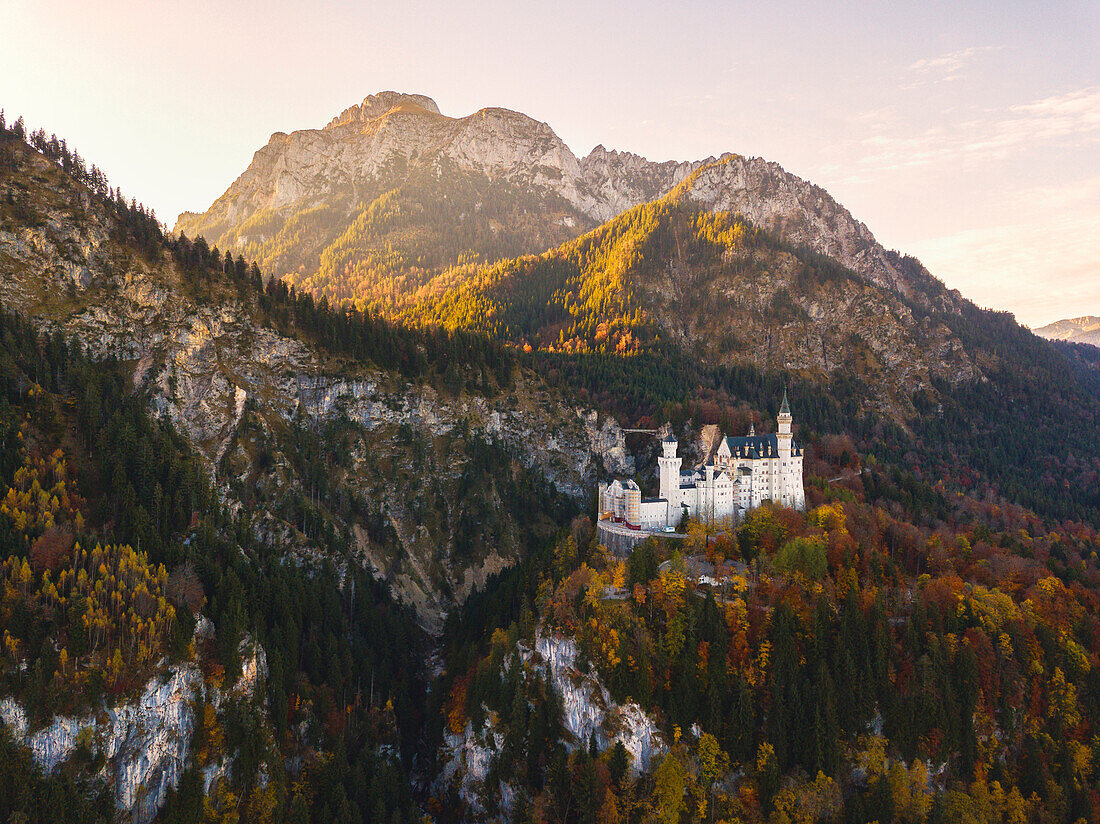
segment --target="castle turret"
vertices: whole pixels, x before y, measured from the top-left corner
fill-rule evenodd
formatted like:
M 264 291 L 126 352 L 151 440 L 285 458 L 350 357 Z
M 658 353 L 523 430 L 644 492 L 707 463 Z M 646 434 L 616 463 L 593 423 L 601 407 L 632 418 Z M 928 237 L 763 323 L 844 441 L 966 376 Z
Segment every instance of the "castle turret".
M 793 418 L 790 411 L 786 390 L 784 390 L 783 400 L 777 419 L 777 436 L 779 457 L 783 459 L 790 459 L 792 450 L 792 426 Z
M 682 459 L 677 457 L 678 441 L 673 435 L 667 435 L 662 442 L 662 456 L 658 459 L 660 480 L 660 496 L 668 501 L 670 510 L 680 506 L 679 482 Z
M 634 481 L 630 480 L 624 486 L 625 507 L 624 520 L 626 526 L 631 529 L 640 529 L 641 521 L 640 513 L 641 505 L 641 496 L 640 489 Z

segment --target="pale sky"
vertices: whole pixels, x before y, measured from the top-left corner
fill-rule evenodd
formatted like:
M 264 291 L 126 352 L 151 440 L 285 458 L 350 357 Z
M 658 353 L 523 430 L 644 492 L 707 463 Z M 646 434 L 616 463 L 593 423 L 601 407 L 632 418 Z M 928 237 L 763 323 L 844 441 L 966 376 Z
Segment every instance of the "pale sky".
M 123 0 L 0 0 L 0 102 L 10 121 L 22 113 L 29 126 L 56 132 L 171 225 L 180 210 L 203 211 L 241 173 L 272 132 L 317 127 L 368 94 L 387 89 L 427 94 L 449 115 L 462 116 L 489 105 L 513 108 L 549 123 L 575 152 L 582 156 L 598 143 L 660 159 L 697 159 L 729 151 L 765 157 L 827 189 L 888 246 L 915 255 L 937 276 L 983 306 L 1009 310 L 1032 326 L 1100 309 L 1100 2 L 837 2 L 708 2 L 430 2 Z

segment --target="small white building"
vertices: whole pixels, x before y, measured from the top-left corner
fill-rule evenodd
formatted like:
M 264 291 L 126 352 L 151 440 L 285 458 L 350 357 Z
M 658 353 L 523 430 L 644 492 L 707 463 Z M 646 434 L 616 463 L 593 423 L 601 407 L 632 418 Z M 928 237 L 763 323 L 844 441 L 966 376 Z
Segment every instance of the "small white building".
M 636 482 L 629 480 L 600 485 L 599 519 L 619 522 L 633 529 L 657 530 L 678 524 L 684 515 L 709 521 L 718 521 L 740 516 L 768 501 L 801 510 L 805 505 L 802 448 L 793 441 L 792 428 L 793 420 L 785 392 L 774 434 L 757 436 L 752 425 L 746 437 L 723 437 L 713 457 L 697 469 L 683 471 L 676 438 L 668 435 L 662 443 L 662 455 L 659 459 L 660 493 L 659 498 L 643 499 Z

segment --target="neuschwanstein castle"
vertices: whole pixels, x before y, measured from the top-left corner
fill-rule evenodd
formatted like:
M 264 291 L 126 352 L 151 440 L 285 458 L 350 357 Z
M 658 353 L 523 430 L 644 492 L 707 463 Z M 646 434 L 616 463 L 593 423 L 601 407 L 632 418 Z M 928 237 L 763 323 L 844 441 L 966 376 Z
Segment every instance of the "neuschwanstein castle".
M 676 526 L 684 515 L 715 522 L 739 516 L 769 500 L 787 507 L 802 509 L 805 505 L 802 448 L 793 441 L 790 407 L 784 392 L 776 434 L 757 436 L 752 425 L 746 437 L 723 437 L 714 455 L 696 470 L 681 470 L 682 459 L 677 456 L 678 441 L 670 434 L 662 443 L 663 454 L 659 459 L 660 497 L 642 499 L 639 488 L 633 480 L 617 481 L 599 486 L 599 519 L 615 521 L 635 530 L 659 530 Z

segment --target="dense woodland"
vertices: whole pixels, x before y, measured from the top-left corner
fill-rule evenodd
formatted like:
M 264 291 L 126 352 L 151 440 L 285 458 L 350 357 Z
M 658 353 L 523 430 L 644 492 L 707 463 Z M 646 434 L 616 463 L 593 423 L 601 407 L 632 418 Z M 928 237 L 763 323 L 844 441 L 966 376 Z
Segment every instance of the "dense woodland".
M 935 314 L 929 320 L 944 323 L 973 351 L 986 355 L 988 380 L 951 385 L 942 382 L 910 398 L 917 415 L 900 425 L 867 405 L 881 390 L 872 377 L 851 369 L 808 381 L 746 364 L 715 364 L 661 338 L 652 320 L 633 295 L 632 279 L 659 270 L 673 249 L 703 269 L 720 265 L 725 249 L 779 248 L 798 256 L 802 279 L 824 283 L 856 277 L 827 257 L 791 247 L 734 216 L 697 212 L 673 197 L 642 206 L 551 254 L 521 258 L 485 268 L 461 287 L 404 312 L 405 325 L 370 311 L 354 310 L 263 275 L 256 265 L 209 247 L 203 238 L 165 238 L 152 213 L 108 187 L 102 175 L 84 171 L 83 160 L 63 155 L 58 162 L 81 180 L 94 181 L 130 244 L 152 251 L 166 246 L 192 280 L 198 295 L 249 298 L 261 319 L 334 354 L 394 369 L 407 378 L 430 381 L 449 391 L 494 393 L 512 385 L 515 368 L 530 368 L 563 393 L 616 415 L 623 425 L 658 426 L 665 421 L 721 424 L 726 431 L 739 431 L 752 408 L 769 418 L 784 385 L 790 388 L 804 439 L 848 432 L 861 449 L 925 478 L 979 497 L 1003 495 L 1051 518 L 1100 518 L 1100 374 L 1091 347 L 1059 346 L 1035 337 L 1006 314 L 967 307 L 963 315 Z M 920 274 L 917 262 L 899 256 L 895 262 Z M 38 130 L 44 147 L 65 145 Z M 777 321 L 788 309 L 772 306 Z M 233 291 L 210 289 L 228 283 Z
M 432 644 L 382 584 L 344 558 L 351 541 L 331 525 L 290 513 L 331 560 L 292 563 L 221 506 L 198 458 L 132 387 L 126 364 L 89 360 L 75 341 L 39 333 L 21 316 L 0 312 L 0 691 L 19 695 L 34 722 L 134 694 L 157 670 L 159 660 L 198 662 L 211 689 L 234 685 L 246 636 L 264 645 L 271 671 L 261 689 L 269 710 L 231 700 L 222 713 L 202 705 L 193 762 L 161 816 L 162 821 L 379 821 L 458 820 L 466 806 L 451 791 L 408 780 L 434 774 L 444 733 L 494 724 L 503 741 L 491 775 L 518 789 L 518 821 L 636 822 L 741 821 L 1069 822 L 1099 819 L 1100 629 L 1098 615 L 1100 361 L 1091 348 L 1047 345 L 1004 316 L 975 309 L 943 320 L 969 345 L 999 357 L 985 384 L 937 387 L 938 399 L 913 398 L 921 414 L 906 427 L 877 418 L 861 404 L 870 388 L 859 375 L 842 374 L 826 384 L 790 382 L 790 397 L 809 451 L 806 514 L 766 506 L 723 536 L 693 524 L 683 547 L 729 573 L 722 588 L 699 585 L 671 546 L 644 543 L 627 559 L 609 557 L 576 507 L 558 498 L 540 514 L 561 527 L 551 539 L 529 534 L 527 556 L 451 613 L 441 640 L 444 673 L 434 684 L 423 665 Z M 748 366 L 709 366 L 662 339 L 630 300 L 628 273 L 654 253 L 638 248 L 634 264 L 595 247 L 576 267 L 595 266 L 591 292 L 563 291 L 580 267 L 510 281 L 510 266 L 547 266 L 535 258 L 490 269 L 490 289 L 448 309 L 449 322 L 403 325 L 370 312 L 349 311 L 262 275 L 257 266 L 186 237 L 166 238 L 152 213 L 114 190 L 63 143 L 19 123 L 0 132 L 0 174 L 18 173 L 23 139 L 89 189 L 112 214 L 121 240 L 147 258 L 177 265 L 197 300 L 237 299 L 263 323 L 300 337 L 338 359 L 371 364 L 451 392 L 495 393 L 513 387 L 517 370 L 533 369 L 558 391 L 637 423 L 744 428 L 751 416 L 770 418 L 787 377 Z M 531 645 L 536 632 L 569 634 L 616 701 L 637 700 L 657 721 L 670 748 L 651 774 L 635 776 L 624 749 L 566 740 L 554 690 L 518 664 L 516 644 Z M 113 802 L 94 779 L 96 754 L 84 751 L 47 779 L 6 738 L 0 741 L 0 820 L 113 820 Z M 752 244 L 755 230 L 729 217 L 697 217 L 704 242 L 729 232 Z M 338 453 L 338 436 L 299 434 L 298 458 L 307 463 Z M 469 447 L 471 486 L 508 457 L 499 446 Z M 235 752 L 230 779 L 203 800 L 200 769 Z M 492 513 L 471 511 L 463 539 L 484 552 Z M 0 203 L 3 220 L 35 220 L 33 202 Z M 200 612 L 217 627 L 213 641 L 200 643 L 192 633 Z M 850 277 L 829 262 L 806 259 L 815 277 Z M 539 490 L 531 481 L 522 505 L 533 510 Z
M 328 353 L 392 369 L 404 377 L 436 380 L 454 392 L 468 387 L 471 391 L 489 392 L 511 385 L 516 358 L 512 351 L 482 334 L 425 327 L 409 328 L 368 312 L 334 307 L 325 297 L 316 302 L 312 295 L 271 277 L 265 281 L 256 265 L 209 247 L 201 236 L 193 242 L 184 235 L 163 241 L 196 290 L 229 283 L 236 287 L 238 298 L 247 299 L 255 308 L 262 323 L 299 335 Z
M 768 507 L 755 511 L 735 532 L 715 537 L 693 527 L 684 545 L 643 543 L 625 560 L 607 556 L 586 519 L 579 519 L 554 546 L 503 577 L 450 623 L 445 699 L 434 719 L 452 732 L 491 724 L 501 749 L 489 772 L 487 808 L 504 803 L 491 781 L 506 780 L 520 790 L 521 821 L 1094 821 L 1100 812 L 1094 774 L 1100 717 L 1100 627 L 1096 621 L 1098 532 L 1085 524 L 1052 531 L 1023 509 L 988 512 L 970 500 L 934 528 L 913 526 L 897 493 L 880 479 L 811 487 L 808 513 Z M 650 775 L 632 775 L 625 749 L 569 740 L 553 710 L 561 705 L 551 686 L 518 661 L 516 642 L 532 647 L 535 631 L 576 637 L 583 656 L 618 701 L 636 701 L 658 718 L 671 748 Z M 729 569 L 719 587 L 697 584 L 687 572 L 680 548 Z M 440 805 L 461 818 L 462 802 L 454 795 Z M 959 526 L 975 515 L 979 526 Z
M 423 642 L 415 623 L 370 576 L 350 568 L 342 583 L 332 567 L 306 568 L 285 562 L 215 505 L 203 470 L 175 432 L 149 417 L 143 397 L 134 394 L 120 365 L 90 361 L 59 337 L 41 338 L 25 320 L 0 313 L 0 484 L 8 488 L 0 512 L 0 534 L 5 554 L 0 623 L 5 645 L 4 691 L 18 693 L 34 720 L 57 711 L 83 712 L 107 692 L 123 697 L 143 685 L 160 652 L 177 661 L 198 654 L 209 685 L 228 688 L 239 674 L 239 644 L 247 633 L 266 648 L 271 673 L 263 689 L 272 711 L 264 718 L 243 703 L 220 716 L 208 715 L 196 742 L 197 769 L 229 752 L 240 752 L 229 789 L 206 806 L 194 793 L 181 792 L 164 813 L 170 821 L 219 820 L 222 812 L 256 821 L 360 821 L 367 811 L 378 820 L 414 820 L 402 759 L 414 757 L 423 712 L 419 649 Z M 26 784 L 26 791 L 0 795 L 0 817 L 21 811 L 33 821 L 54 821 L 79 808 L 62 808 L 74 790 L 25 782 L 25 760 L 0 759 L 0 785 Z M 199 608 L 218 628 L 212 648 L 191 648 L 191 631 Z M 293 754 L 307 766 L 292 782 L 280 765 Z M 78 760 L 58 781 L 80 781 L 86 764 Z M 261 763 L 276 771 L 264 790 L 255 783 Z M 79 815 L 110 818 L 110 805 L 98 804 Z M 393 748 L 392 758 L 375 754 L 380 743 Z M 194 789 L 194 774 L 181 787 Z

